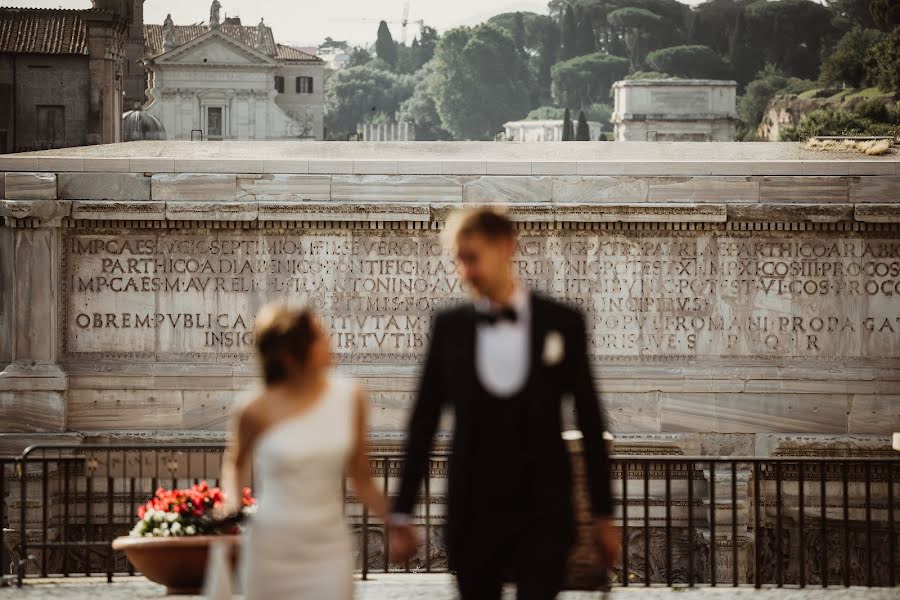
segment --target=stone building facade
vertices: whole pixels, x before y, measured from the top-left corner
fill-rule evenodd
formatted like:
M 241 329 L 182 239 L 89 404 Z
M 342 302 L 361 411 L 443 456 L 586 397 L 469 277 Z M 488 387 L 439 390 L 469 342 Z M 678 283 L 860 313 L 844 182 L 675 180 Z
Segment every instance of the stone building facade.
M 529 142 L 558 141 L 562 140 L 564 120 L 560 119 L 550 120 L 528 120 L 512 121 L 504 123 L 505 138 L 509 141 L 525 141 Z M 597 141 L 602 133 L 602 123 L 595 121 L 588 121 L 590 140 Z
M 238 18 L 227 18 L 219 23 L 216 8 L 214 22 L 198 25 L 177 26 L 169 19 L 162 25 L 144 25 L 146 57 L 143 62 L 149 72 L 148 102 L 143 108 L 162 122 L 169 140 L 189 140 L 202 134 L 203 139 L 224 140 L 322 139 L 324 128 L 324 64 L 322 60 L 298 49 L 275 42 L 271 29 L 262 21 L 256 26 L 243 26 Z
M 125 45 L 130 2 L 95 0 L 93 9 L 79 10 L 0 8 L 0 152 L 10 152 L 116 142 L 121 140 L 122 93 L 125 80 Z
M 736 125 L 736 82 L 719 80 L 664 79 L 660 80 L 623 80 L 613 84 L 614 110 L 611 120 L 615 128 L 615 141 L 734 141 Z

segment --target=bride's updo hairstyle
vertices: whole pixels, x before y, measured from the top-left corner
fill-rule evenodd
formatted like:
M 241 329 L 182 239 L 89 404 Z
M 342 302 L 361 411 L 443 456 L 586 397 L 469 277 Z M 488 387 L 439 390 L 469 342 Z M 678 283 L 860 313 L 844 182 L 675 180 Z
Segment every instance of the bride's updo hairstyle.
M 316 331 L 313 325 L 313 313 L 308 307 L 292 308 L 277 304 L 271 304 L 262 308 L 256 318 L 255 344 L 261 360 L 265 384 L 273 384 L 283 381 L 288 375 L 284 360 L 285 356 L 290 356 L 301 365 L 306 363 L 310 348 L 316 340 Z

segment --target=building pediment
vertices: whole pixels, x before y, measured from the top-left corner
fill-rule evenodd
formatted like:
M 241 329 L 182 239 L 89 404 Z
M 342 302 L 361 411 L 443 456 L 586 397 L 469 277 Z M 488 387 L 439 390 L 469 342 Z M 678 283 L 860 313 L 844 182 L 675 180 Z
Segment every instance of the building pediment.
M 205 34 L 152 59 L 153 63 L 157 65 L 211 65 L 244 66 L 273 66 L 279 64 L 274 59 L 242 42 L 216 30 L 212 30 Z

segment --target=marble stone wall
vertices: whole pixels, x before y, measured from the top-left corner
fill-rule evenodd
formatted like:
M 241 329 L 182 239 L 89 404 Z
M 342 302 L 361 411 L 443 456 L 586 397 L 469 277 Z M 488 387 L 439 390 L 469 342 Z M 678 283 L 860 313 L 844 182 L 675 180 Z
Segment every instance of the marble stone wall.
M 736 163 L 695 176 L 661 165 L 656 175 L 606 174 L 599 168 L 534 176 L 538 163 L 483 165 L 480 174 L 451 173 L 476 168 L 474 163 L 403 175 L 383 171 L 379 162 L 337 160 L 295 173 L 288 161 L 179 159 L 177 173 L 165 157 L 73 159 L 49 157 L 30 162 L 6 161 L 0 233 L 0 324 L 0 420 L 5 433 L 76 432 L 113 436 L 123 432 L 169 432 L 187 437 L 225 430 L 231 405 L 260 382 L 252 351 L 254 314 L 266 302 L 277 299 L 312 303 L 324 317 L 340 369 L 358 376 L 371 394 L 374 433 L 387 443 L 404 429 L 433 312 L 466 296 L 437 237 L 449 210 L 457 206 L 499 202 L 507 205 L 521 232 L 516 267 L 531 287 L 576 304 L 586 311 L 590 326 L 588 346 L 612 431 L 622 439 L 679 433 L 679 452 L 756 453 L 765 435 L 853 436 L 879 447 L 900 421 L 900 210 L 900 181 L 892 163 L 869 166 L 870 175 L 829 174 L 826 164 L 807 166 L 758 163 L 735 176 Z M 715 443 L 696 436 L 722 436 Z

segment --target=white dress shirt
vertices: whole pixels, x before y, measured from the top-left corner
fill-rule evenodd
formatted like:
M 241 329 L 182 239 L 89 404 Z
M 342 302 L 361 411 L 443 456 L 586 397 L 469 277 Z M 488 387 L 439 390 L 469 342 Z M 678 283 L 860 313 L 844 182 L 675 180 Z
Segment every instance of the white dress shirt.
M 475 357 L 477 378 L 487 391 L 498 397 L 508 397 L 516 394 L 525 386 L 530 366 L 529 361 L 531 318 L 531 305 L 529 292 L 522 286 L 517 284 L 508 304 L 516 313 L 516 321 L 503 320 L 493 324 L 481 321 L 476 325 Z M 475 301 L 475 309 L 480 312 L 492 312 L 501 309 L 485 299 Z

